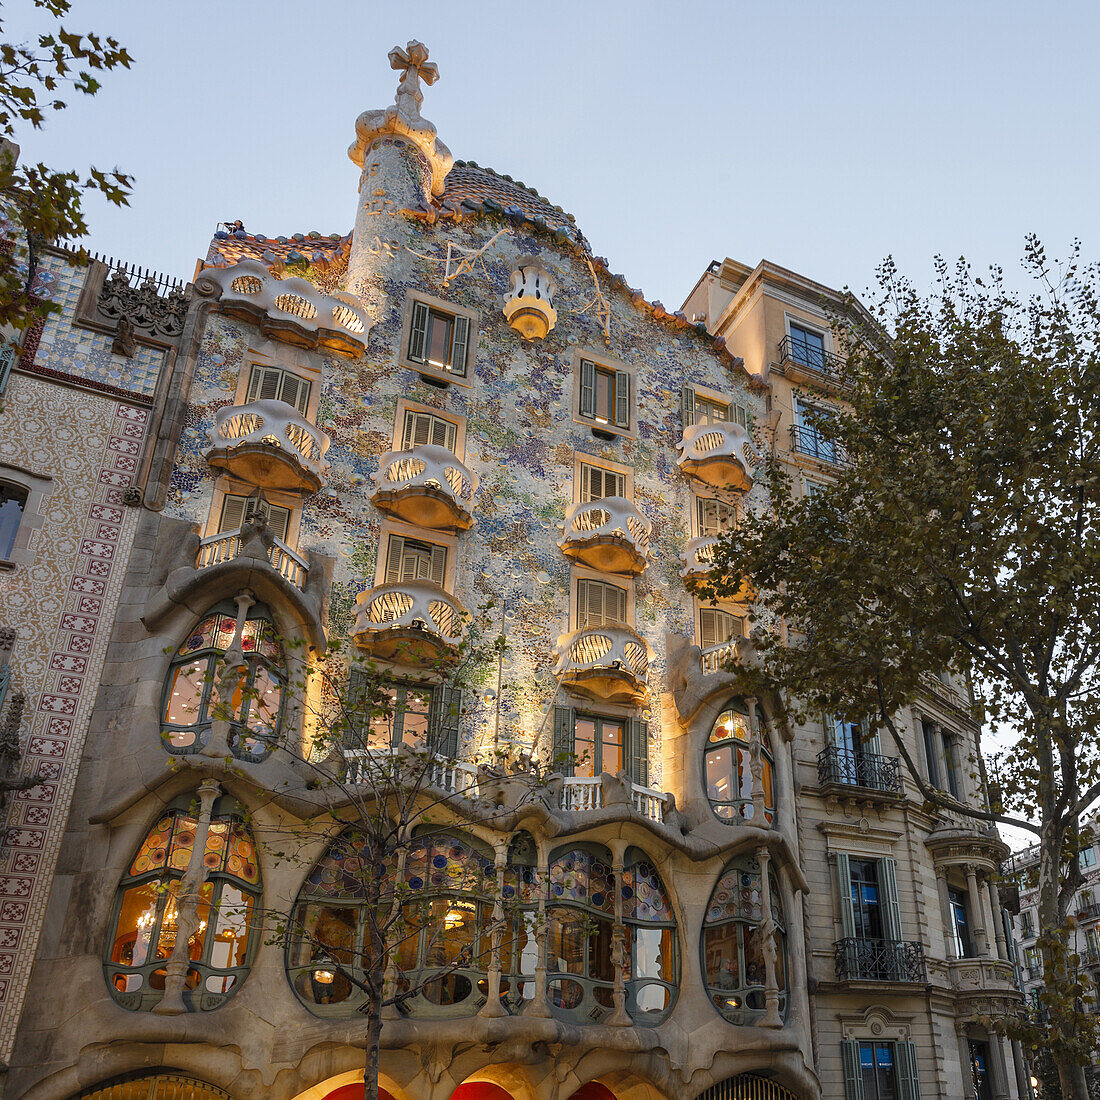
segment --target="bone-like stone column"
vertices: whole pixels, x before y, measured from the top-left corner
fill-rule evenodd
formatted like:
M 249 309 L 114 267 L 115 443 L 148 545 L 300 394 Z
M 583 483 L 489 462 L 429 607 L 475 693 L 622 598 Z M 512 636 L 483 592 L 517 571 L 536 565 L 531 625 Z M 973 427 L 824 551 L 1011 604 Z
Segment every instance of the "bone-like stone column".
M 503 902 L 508 846 L 508 842 L 506 838 L 497 841 L 494 851 L 494 862 L 496 885 L 496 893 L 492 915 L 491 950 L 487 976 L 488 986 L 488 994 L 486 1003 L 478 1014 L 487 1017 L 497 1017 L 507 1015 L 507 1010 L 502 1006 L 500 998 L 501 973 L 501 949 L 505 920 L 505 911 Z M 513 937 L 513 955 L 518 947 Z
M 779 995 L 776 965 L 778 956 L 778 948 L 776 943 L 777 929 L 772 916 L 772 904 L 769 868 L 770 856 L 767 848 L 761 847 L 756 851 L 761 875 L 761 901 L 763 920 L 758 930 L 765 967 L 765 1014 L 758 1026 L 770 1028 L 781 1028 L 783 1023 L 779 1008 Z

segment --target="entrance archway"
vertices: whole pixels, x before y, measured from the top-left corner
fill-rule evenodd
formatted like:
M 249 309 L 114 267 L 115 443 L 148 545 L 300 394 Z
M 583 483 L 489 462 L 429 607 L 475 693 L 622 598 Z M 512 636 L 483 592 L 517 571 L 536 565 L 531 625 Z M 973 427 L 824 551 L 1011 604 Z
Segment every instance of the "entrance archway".
M 363 1082 L 342 1085 L 326 1095 L 325 1100 L 364 1100 L 364 1087 Z M 378 1091 L 378 1100 L 395 1100 L 390 1093 L 380 1085 Z

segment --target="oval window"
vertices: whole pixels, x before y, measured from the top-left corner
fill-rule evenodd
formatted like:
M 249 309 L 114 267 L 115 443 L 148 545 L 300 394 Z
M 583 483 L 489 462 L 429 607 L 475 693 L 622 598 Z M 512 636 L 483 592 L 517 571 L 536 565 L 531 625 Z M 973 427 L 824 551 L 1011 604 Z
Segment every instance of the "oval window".
M 748 706 L 740 699 L 734 699 L 717 718 L 710 733 L 705 750 L 704 776 L 708 798 L 715 814 L 724 823 L 733 825 L 752 820 L 755 811 L 753 803 L 749 716 Z M 772 762 L 765 738 L 762 753 L 762 780 L 766 825 L 773 821 L 775 807 Z M 764 731 L 765 724 L 758 708 L 756 714 L 757 730 Z

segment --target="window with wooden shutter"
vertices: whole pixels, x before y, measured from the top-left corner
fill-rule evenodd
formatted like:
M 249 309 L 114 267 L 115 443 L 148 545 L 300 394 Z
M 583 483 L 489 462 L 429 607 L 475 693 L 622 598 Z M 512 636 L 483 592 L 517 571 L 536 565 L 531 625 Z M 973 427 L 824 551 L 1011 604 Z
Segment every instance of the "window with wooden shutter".
M 412 304 L 409 342 L 408 349 L 408 359 L 418 362 L 424 362 L 429 310 L 426 304 L 415 300 Z
M 433 693 L 431 715 L 431 732 L 429 744 L 430 750 L 450 760 L 457 759 L 459 748 L 462 693 L 460 688 L 445 683 L 437 687 Z
M 865 1100 L 860 1059 L 859 1043 L 851 1040 L 846 1040 L 841 1043 L 845 1090 L 845 1100 Z
M 631 422 L 630 413 L 632 400 L 630 376 L 628 372 L 597 364 L 591 360 L 580 359 L 580 390 L 578 404 L 579 415 L 600 425 L 610 425 L 629 430 Z
M 734 505 L 727 502 L 713 498 L 705 498 L 699 497 L 697 501 L 697 524 L 699 537 L 716 537 L 732 529 L 736 523 L 736 509 Z
M 643 787 L 649 787 L 648 767 L 649 755 L 649 735 L 648 724 L 642 718 L 632 718 L 627 722 L 628 734 L 628 756 L 631 778 L 634 783 Z
M 553 747 L 554 757 L 552 768 L 566 776 L 572 776 L 574 768 L 574 739 L 575 711 L 568 707 L 554 706 L 554 738 Z
M 621 625 L 626 623 L 627 607 L 627 594 L 626 590 L 604 582 L 583 579 L 578 581 L 577 590 L 577 628 L 582 629 L 604 625 Z
M 246 518 L 251 518 L 252 513 L 249 496 L 227 495 L 224 498 L 218 532 L 223 533 L 239 530 Z M 288 509 L 268 503 L 263 508 L 271 532 L 282 541 L 286 541 L 291 513 Z
M 920 1100 L 920 1088 L 915 1044 L 909 1041 L 896 1043 L 896 1048 L 898 1079 L 898 1092 L 899 1100 Z
M 307 414 L 311 385 L 310 381 L 280 368 L 257 365 L 253 365 L 250 373 L 246 400 L 250 402 L 257 400 L 280 400 L 293 407 L 303 416 Z
M 705 650 L 727 643 L 735 637 L 743 636 L 743 618 L 719 609 L 709 608 L 700 608 L 700 647 Z
M 386 572 L 386 584 L 428 581 L 443 588 L 445 580 L 447 547 L 445 547 L 391 534 L 388 541 Z
M 582 463 L 580 468 L 581 478 L 580 502 L 585 503 L 609 497 L 625 497 L 625 474 Z
M 466 376 L 469 347 L 470 321 L 468 317 L 449 313 L 429 306 L 425 302 L 414 301 L 411 310 L 408 349 L 407 354 L 410 361 L 423 364 L 461 376 Z
M 454 453 L 458 426 L 453 422 L 429 413 L 407 410 L 405 414 L 401 449 L 406 450 L 430 444 L 443 447 Z
M 614 422 L 617 426 L 626 429 L 630 428 L 630 375 L 623 370 L 615 373 L 615 399 Z
M 596 415 L 596 368 L 594 363 L 583 358 L 580 362 L 580 385 L 579 412 L 582 417 L 594 419 Z

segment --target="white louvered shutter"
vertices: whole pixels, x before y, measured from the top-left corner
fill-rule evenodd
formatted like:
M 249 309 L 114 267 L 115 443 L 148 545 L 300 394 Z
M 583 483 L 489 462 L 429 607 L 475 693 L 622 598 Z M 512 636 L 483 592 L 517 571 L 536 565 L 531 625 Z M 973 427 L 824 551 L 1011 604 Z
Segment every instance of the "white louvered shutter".
M 283 372 L 276 368 L 254 365 L 251 371 L 247 396 L 247 401 L 260 400 L 279 400 Z
M 385 582 L 390 585 L 400 582 L 402 570 L 402 561 L 404 553 L 404 538 L 400 536 L 391 534 L 388 540 Z
M 685 429 L 695 424 L 695 392 L 693 388 L 689 386 L 683 386 L 681 392 L 681 412 L 682 428 Z
M 223 500 L 223 505 L 219 529 L 219 533 L 239 530 L 244 520 L 244 515 L 247 498 L 243 496 L 227 496 Z
M 306 415 L 308 407 L 311 386 L 309 381 L 292 374 L 285 372 L 283 374 L 280 395 L 280 399 L 297 410 L 302 416 Z
M 630 375 L 624 371 L 620 371 L 615 374 L 615 422 L 617 426 L 624 428 L 630 428 Z
M 469 318 L 462 316 L 458 316 L 453 319 L 452 345 L 451 349 L 450 368 L 453 373 L 465 376 L 467 363 L 469 326 Z
M 446 547 L 435 545 L 431 547 L 429 580 L 440 587 L 444 586 L 446 567 L 446 558 L 447 552 Z
M 554 759 L 552 763 L 552 768 L 566 776 L 572 776 L 574 768 L 574 741 L 575 713 L 573 709 L 568 707 L 554 706 L 554 723 L 553 746 Z
M 580 363 L 580 387 L 579 412 L 582 417 L 595 418 L 596 414 L 595 399 L 595 364 L 583 358 Z
M 731 406 L 732 419 L 735 423 L 743 428 L 747 431 L 749 428 L 749 415 L 747 409 L 741 405 L 735 404 Z

